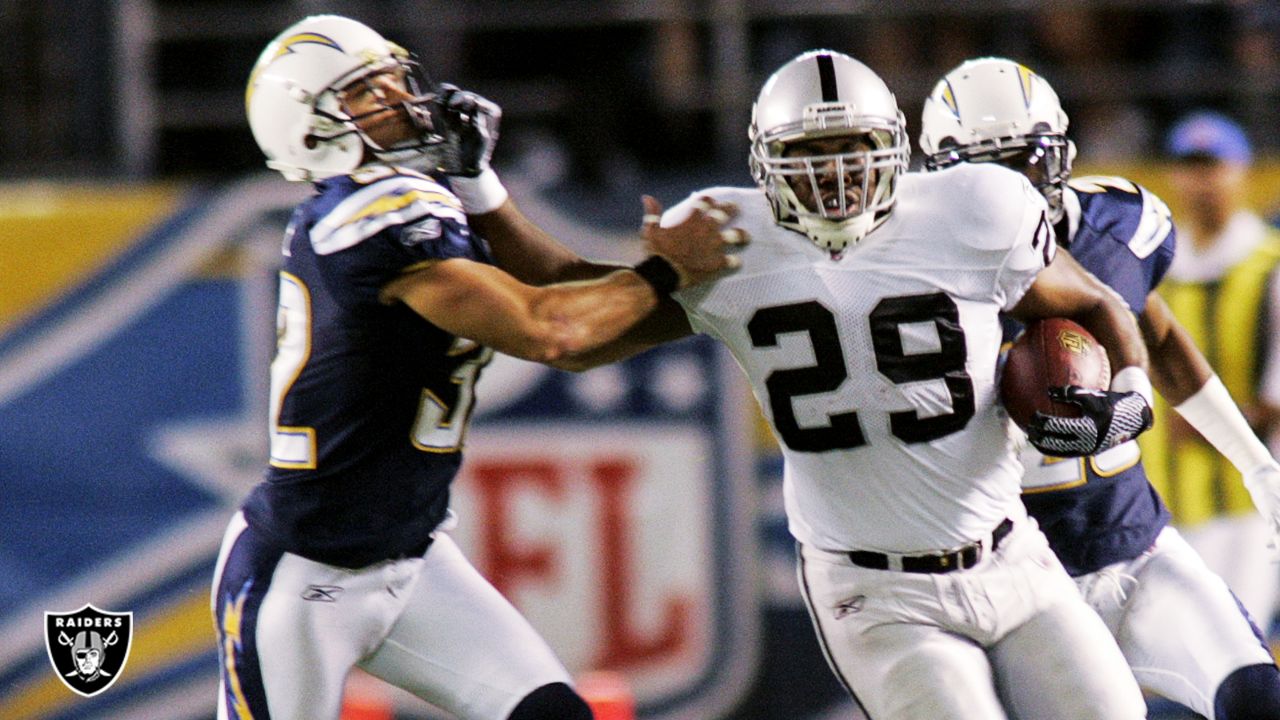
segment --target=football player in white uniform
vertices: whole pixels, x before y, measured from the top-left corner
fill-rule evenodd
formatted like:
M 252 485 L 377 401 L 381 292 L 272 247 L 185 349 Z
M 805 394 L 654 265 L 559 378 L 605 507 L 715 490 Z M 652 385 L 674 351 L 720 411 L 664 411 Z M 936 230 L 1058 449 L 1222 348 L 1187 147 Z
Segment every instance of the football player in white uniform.
M 736 204 L 753 241 L 736 276 L 676 294 L 694 329 L 719 337 L 738 358 L 780 442 L 785 459 L 784 494 L 790 530 L 799 542 L 799 578 L 819 639 L 837 676 L 872 718 L 1131 718 L 1145 715 L 1136 685 L 1097 617 L 1070 592 L 1070 581 L 1017 501 L 1020 471 L 995 386 L 1002 309 L 1024 317 L 1068 314 L 1085 322 L 1113 352 L 1118 381 L 1081 442 L 1095 448 L 1126 439 L 1149 422 L 1148 402 L 1129 390 L 1143 386 L 1145 353 L 1125 311 L 1096 287 L 1079 294 L 1065 287 L 1066 264 L 1057 261 L 1043 201 L 1023 177 L 990 167 L 965 166 L 943 175 L 907 174 L 906 125 L 888 88 L 868 67 L 838 52 L 816 51 L 789 61 L 766 82 L 755 105 L 751 130 L 754 189 L 713 189 L 699 194 Z M 676 221 L 694 206 L 693 199 L 671 210 L 664 222 Z
M 1059 243 L 1089 271 L 1118 293 L 1133 311 L 1148 342 L 1154 384 L 1176 409 L 1241 471 L 1254 500 L 1274 528 L 1280 529 L 1280 467 L 1254 434 L 1207 361 L 1155 290 L 1174 256 L 1174 231 L 1166 205 L 1151 192 L 1121 178 L 1085 177 L 1068 182 L 1074 148 L 1066 135 L 1068 119 L 1050 83 L 1023 65 L 1004 58 L 981 58 L 964 62 L 941 79 L 924 105 L 920 143 L 929 169 L 941 169 L 967 163 L 991 163 L 1020 170 L 1046 194 Z M 1256 628 L 1220 577 L 1214 574 L 1169 522 L 1170 514 L 1147 478 L 1134 441 L 1093 456 L 1066 461 L 1025 448 L 1024 502 L 1088 601 L 1106 621 L 1141 684 L 1214 720 L 1280 717 L 1280 673 Z
M 450 539 L 449 487 L 459 468 L 476 378 L 495 350 L 550 364 L 563 364 L 624 332 L 674 289 L 712 277 L 733 264 L 725 249 L 743 233 L 722 228 L 733 208 L 710 201 L 678 228 L 659 229 L 657 202 L 646 198 L 645 242 L 656 254 L 633 269 L 593 268 L 530 224 L 502 228 L 500 244 L 473 232 L 457 194 L 494 202 L 486 208 L 496 218 L 515 212 L 508 199 L 487 192 L 482 170 L 496 130 L 497 112 L 455 88 L 417 88 L 407 53 L 357 21 L 335 16 L 313 16 L 289 27 L 268 45 L 252 71 L 246 98 L 250 126 L 270 165 L 292 180 L 314 182 L 315 194 L 296 208 L 284 240 L 276 356 L 271 367 L 270 468 L 230 522 L 217 563 L 212 596 L 221 672 L 218 718 L 337 720 L 345 677 L 355 665 L 467 720 L 588 720 L 592 712 L 571 687 L 569 674 L 535 630 L 470 564 Z M 546 284 L 584 275 L 597 279 Z
M 735 274 L 680 292 L 635 331 L 586 360 L 610 359 L 697 330 L 723 340 L 740 363 L 783 449 L 784 493 L 790 529 L 799 542 L 798 575 L 818 636 L 833 670 L 872 719 L 1143 718 L 1146 706 L 1123 657 L 1096 614 L 1087 607 L 1019 501 L 1020 465 L 995 388 L 1002 310 L 1023 317 L 1074 316 L 1108 347 L 1117 374 L 1111 392 L 1063 391 L 1086 411 L 1082 419 L 1041 418 L 1042 443 L 1089 455 L 1129 439 L 1150 424 L 1145 348 L 1125 306 L 1064 256 L 1057 260 L 1044 200 L 1021 175 L 995 166 L 962 166 L 940 174 L 907 174 L 908 146 L 904 121 L 891 92 L 870 68 L 836 51 L 813 51 L 784 64 L 765 84 L 754 107 L 751 163 L 759 188 L 713 188 L 696 194 L 663 217 L 663 225 L 674 224 L 712 198 L 739 207 L 738 224 L 753 237 Z

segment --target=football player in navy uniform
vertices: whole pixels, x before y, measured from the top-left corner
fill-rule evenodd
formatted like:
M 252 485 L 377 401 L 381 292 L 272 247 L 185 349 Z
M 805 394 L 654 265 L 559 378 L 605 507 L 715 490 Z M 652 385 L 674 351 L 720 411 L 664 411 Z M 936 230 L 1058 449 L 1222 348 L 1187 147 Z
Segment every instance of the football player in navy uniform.
M 1075 148 L 1065 135 L 1068 121 L 1053 90 L 1045 80 L 1021 64 L 1003 58 L 980 58 L 960 64 L 936 85 L 924 106 L 920 141 L 928 169 L 938 170 L 968 163 L 994 163 L 1020 171 L 1047 197 L 1059 243 L 1085 268 L 1117 292 L 1136 315 L 1150 352 L 1153 383 L 1176 410 L 1241 471 L 1255 503 L 1274 530 L 1280 530 L 1280 467 L 1252 431 L 1217 376 L 1155 290 L 1174 256 L 1175 240 L 1169 210 L 1155 194 L 1121 177 L 1087 177 L 1068 180 Z M 1070 459 L 1046 455 L 1029 446 L 1024 453 L 1023 500 L 1081 591 L 1112 631 L 1140 684 L 1213 720 L 1280 717 L 1280 674 L 1256 627 L 1220 578 L 1212 573 L 1169 522 L 1169 512 L 1145 475 L 1135 441 L 1087 457 Z
M 315 194 L 296 209 L 284 237 L 277 318 L 278 348 L 271 367 L 270 468 L 229 524 L 216 567 L 212 599 L 219 641 L 221 680 L 218 718 L 337 719 L 345 677 L 356 666 L 463 718 L 475 720 L 585 720 L 592 712 L 571 687 L 569 674 L 535 630 L 469 563 L 450 539 L 449 486 L 459 468 L 476 379 L 494 351 L 561 366 L 625 332 L 675 289 L 713 277 L 734 264 L 725 251 L 745 238 L 741 231 L 721 229 L 734 209 L 708 200 L 679 228 L 659 228 L 657 202 L 646 197 L 643 235 L 654 256 L 632 269 L 592 267 L 530 224 L 506 224 L 484 240 L 469 224 L 467 214 L 502 216 L 515 210 L 485 172 L 499 115 L 495 106 L 455 88 L 418 86 L 408 54 L 362 23 L 336 16 L 313 16 L 288 28 L 266 47 L 250 76 L 246 100 L 251 130 L 272 167 L 291 180 L 314 182 Z

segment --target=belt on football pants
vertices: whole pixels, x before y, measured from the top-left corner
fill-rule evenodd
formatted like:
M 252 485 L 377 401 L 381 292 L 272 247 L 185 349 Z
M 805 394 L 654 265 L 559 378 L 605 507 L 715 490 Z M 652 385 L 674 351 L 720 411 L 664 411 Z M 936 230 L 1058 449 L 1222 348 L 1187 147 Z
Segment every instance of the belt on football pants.
M 847 551 L 847 556 L 852 563 L 865 568 L 885 570 L 893 569 L 913 573 L 947 573 L 972 567 L 978 563 L 984 555 L 984 540 L 977 540 L 951 551 L 918 555 L 891 556 L 883 553 L 868 551 Z M 990 551 L 994 551 L 1002 540 L 1012 531 L 1013 522 L 1006 518 L 992 531 Z M 899 562 L 901 567 L 895 567 Z

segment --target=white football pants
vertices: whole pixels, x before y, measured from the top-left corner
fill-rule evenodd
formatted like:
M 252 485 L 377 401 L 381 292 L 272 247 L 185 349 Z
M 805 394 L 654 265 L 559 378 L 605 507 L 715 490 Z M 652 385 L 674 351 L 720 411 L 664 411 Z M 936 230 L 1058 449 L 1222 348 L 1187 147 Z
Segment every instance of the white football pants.
M 1280 570 L 1275 563 L 1272 552 L 1267 546 L 1272 537 L 1268 523 L 1256 511 L 1236 515 L 1215 517 L 1194 526 L 1178 528 L 1183 537 L 1199 556 L 1207 567 L 1225 581 L 1256 623 L 1264 633 L 1269 631 L 1280 599 Z
M 1097 615 L 1086 605 L 1039 530 L 1023 516 L 998 548 L 969 569 L 943 574 L 919 574 L 855 567 L 843 553 L 800 547 L 799 581 L 821 644 L 835 674 L 874 720 L 1125 720 L 1146 717 L 1146 705 L 1125 659 Z
M 538 633 L 470 564 L 447 534 L 439 531 L 424 557 L 385 561 L 355 570 L 326 565 L 288 553 L 268 550 L 237 513 L 226 532 L 215 572 L 213 606 L 218 632 L 221 673 L 218 720 L 240 717 L 239 708 L 247 708 L 256 720 L 337 720 L 346 676 L 354 665 L 466 720 L 505 720 L 520 700 L 537 688 L 556 681 L 571 684 L 570 676 Z
M 1223 580 L 1212 572 L 1174 527 L 1166 527 L 1159 535 L 1153 548 L 1133 560 L 1118 563 L 1076 579 L 1080 590 L 1116 638 L 1139 684 L 1165 697 L 1179 702 L 1212 720 L 1216 689 L 1229 674 L 1241 667 L 1273 661 Z

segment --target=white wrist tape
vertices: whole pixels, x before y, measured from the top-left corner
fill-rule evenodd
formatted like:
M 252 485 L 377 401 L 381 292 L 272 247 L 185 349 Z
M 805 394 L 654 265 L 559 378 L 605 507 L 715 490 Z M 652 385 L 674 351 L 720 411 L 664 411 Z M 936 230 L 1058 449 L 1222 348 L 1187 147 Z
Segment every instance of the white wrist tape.
M 1140 366 L 1129 366 L 1122 369 L 1112 377 L 1109 389 L 1114 392 L 1138 392 L 1146 401 L 1149 407 L 1154 407 L 1154 396 L 1151 382 L 1146 372 Z
M 1201 389 L 1174 409 L 1242 473 L 1247 474 L 1261 466 L 1275 462 L 1269 451 L 1254 433 L 1218 376 L 1214 374 Z
M 498 209 L 510 195 L 492 168 L 487 168 L 475 177 L 449 176 L 450 187 L 461 202 L 465 212 L 470 215 L 484 214 Z

